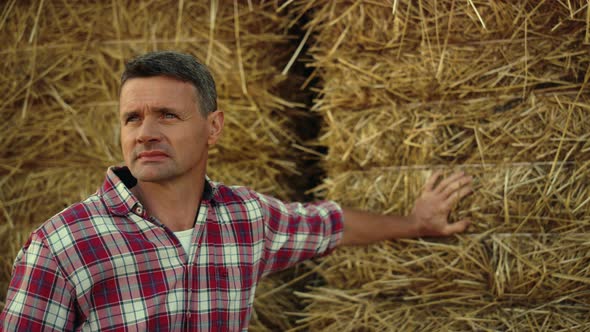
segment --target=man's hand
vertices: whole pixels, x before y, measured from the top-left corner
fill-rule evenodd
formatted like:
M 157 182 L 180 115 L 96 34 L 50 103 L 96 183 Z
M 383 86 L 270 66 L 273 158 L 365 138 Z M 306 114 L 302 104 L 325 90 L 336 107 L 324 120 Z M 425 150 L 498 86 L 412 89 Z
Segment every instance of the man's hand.
M 471 221 L 464 219 L 451 224 L 448 221 L 448 217 L 452 209 L 458 201 L 472 192 L 471 181 L 472 183 L 472 177 L 460 172 L 455 173 L 434 186 L 442 173 L 437 170 L 427 181 L 421 195 L 416 201 L 413 209 L 409 216 L 410 221 L 414 223 L 418 230 L 419 236 L 446 236 L 465 231 Z
M 448 222 L 449 213 L 457 202 L 471 192 L 471 176 L 467 176 L 462 172 L 456 173 L 436 184 L 442 172 L 435 172 L 428 180 L 420 197 L 416 201 L 410 216 L 387 216 L 349 209 L 343 209 L 344 219 L 344 232 L 342 240 L 338 245 L 360 245 L 369 244 L 384 240 L 390 240 L 402 238 L 413 238 L 427 236 L 448 236 L 465 230 L 470 222 L 465 219 L 452 224 Z

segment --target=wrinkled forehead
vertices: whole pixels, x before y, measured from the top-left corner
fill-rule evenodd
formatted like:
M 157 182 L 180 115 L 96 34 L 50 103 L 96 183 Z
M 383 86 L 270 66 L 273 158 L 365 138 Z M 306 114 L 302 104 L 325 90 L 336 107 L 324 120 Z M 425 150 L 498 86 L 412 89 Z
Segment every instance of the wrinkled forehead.
M 161 108 L 168 107 L 181 108 L 194 107 L 198 109 L 198 96 L 195 88 L 191 83 L 164 76 L 133 78 L 125 82 L 121 88 L 119 102 L 119 107 L 121 111 L 142 107 L 154 107 Z

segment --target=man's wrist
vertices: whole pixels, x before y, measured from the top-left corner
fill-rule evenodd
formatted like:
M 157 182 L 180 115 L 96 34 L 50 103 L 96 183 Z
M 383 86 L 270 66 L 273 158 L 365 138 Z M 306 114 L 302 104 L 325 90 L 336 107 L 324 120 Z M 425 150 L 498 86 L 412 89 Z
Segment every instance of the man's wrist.
M 412 213 L 405 218 L 407 218 L 407 222 L 411 231 L 411 235 L 409 237 L 413 238 L 422 237 L 425 231 L 422 224 L 416 216 Z
M 388 234 L 392 234 L 387 238 L 391 239 L 406 238 L 416 238 L 422 236 L 423 230 L 415 217 L 411 214 L 406 216 L 391 216 L 390 218 Z

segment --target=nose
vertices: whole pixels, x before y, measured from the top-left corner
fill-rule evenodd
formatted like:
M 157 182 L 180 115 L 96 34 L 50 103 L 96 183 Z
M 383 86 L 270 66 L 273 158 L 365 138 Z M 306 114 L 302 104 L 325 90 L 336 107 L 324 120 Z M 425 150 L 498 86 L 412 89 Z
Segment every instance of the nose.
M 140 143 L 159 142 L 161 139 L 161 134 L 157 122 L 148 117 L 143 120 L 138 133 L 137 138 L 137 142 Z

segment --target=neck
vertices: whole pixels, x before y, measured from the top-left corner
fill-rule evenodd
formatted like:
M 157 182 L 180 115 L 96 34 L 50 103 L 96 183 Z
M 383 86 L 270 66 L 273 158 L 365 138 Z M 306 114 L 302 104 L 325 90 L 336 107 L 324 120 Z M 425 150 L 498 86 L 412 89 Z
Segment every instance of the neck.
M 155 217 L 161 222 L 173 231 L 180 231 L 192 228 L 194 224 L 194 219 L 199 208 L 202 197 L 205 180 L 204 175 L 191 181 L 183 180 L 183 181 L 160 183 L 139 181 L 132 191 L 147 210 L 149 215 Z

